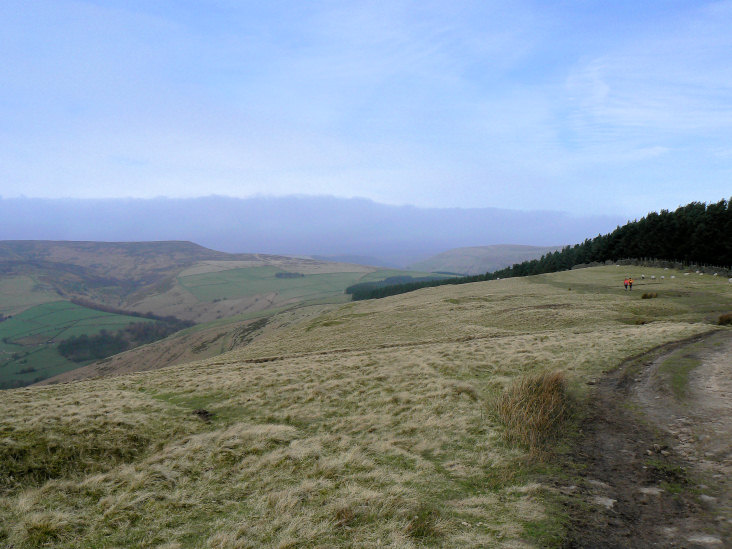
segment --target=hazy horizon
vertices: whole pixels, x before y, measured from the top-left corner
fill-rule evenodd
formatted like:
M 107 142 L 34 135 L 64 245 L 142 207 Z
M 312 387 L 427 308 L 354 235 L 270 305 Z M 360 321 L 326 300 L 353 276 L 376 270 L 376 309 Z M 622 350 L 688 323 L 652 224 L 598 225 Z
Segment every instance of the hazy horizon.
M 511 210 L 494 208 L 424 208 L 380 204 L 368 199 L 348 199 L 306 196 L 237 198 L 217 196 L 209 196 L 192 199 L 66 199 L 0 198 L 0 240 L 79 240 L 112 241 L 188 240 L 212 249 L 234 253 L 264 253 L 288 255 L 363 256 L 376 258 L 383 264 L 404 265 L 453 248 L 502 244 L 549 246 L 572 244 L 611 230 L 626 220 L 619 216 L 574 216 L 564 212 Z

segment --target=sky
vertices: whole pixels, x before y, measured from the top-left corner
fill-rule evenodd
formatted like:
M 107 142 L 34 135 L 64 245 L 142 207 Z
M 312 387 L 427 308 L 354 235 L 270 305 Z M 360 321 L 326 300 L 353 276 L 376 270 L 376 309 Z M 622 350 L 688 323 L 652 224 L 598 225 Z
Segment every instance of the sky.
M 0 4 L 0 197 L 74 198 L 326 195 L 367 198 L 381 203 L 425 207 L 489 207 L 635 216 L 696 201 L 714 202 L 732 195 L 732 1 L 632 0 L 390 1 L 80 0 L 3 0 Z

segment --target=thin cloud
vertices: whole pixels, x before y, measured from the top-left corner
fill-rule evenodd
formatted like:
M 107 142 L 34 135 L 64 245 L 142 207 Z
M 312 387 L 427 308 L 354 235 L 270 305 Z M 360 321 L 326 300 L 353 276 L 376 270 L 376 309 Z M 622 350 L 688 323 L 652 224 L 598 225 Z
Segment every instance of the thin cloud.
M 674 3 L 672 7 L 647 4 L 630 10 L 624 3 L 565 3 L 558 7 L 527 1 L 505 2 L 272 2 L 154 3 L 141 1 L 8 0 L 0 6 L 0 167 L 0 194 L 9 195 L 91 197 L 222 194 L 235 195 L 313 193 L 368 197 L 386 202 L 436 206 L 546 207 L 598 212 L 616 207 L 624 213 L 652 210 L 659 199 L 680 204 L 684 178 L 694 178 L 696 190 L 713 199 L 728 194 L 729 157 L 724 154 L 732 124 L 732 69 L 728 52 L 732 50 L 732 3 Z M 646 198 L 630 192 L 644 186 Z

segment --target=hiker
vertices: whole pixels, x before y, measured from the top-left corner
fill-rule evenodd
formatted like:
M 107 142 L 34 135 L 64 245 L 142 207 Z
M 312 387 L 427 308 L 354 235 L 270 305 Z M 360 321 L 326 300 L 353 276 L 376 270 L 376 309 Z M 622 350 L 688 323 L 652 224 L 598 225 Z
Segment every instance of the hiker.
M 629 280 L 627 276 L 624 281 L 624 286 L 626 291 L 628 290 L 628 286 Z
M 633 280 L 632 277 L 628 279 L 628 282 L 629 290 L 633 291 L 632 290 Z

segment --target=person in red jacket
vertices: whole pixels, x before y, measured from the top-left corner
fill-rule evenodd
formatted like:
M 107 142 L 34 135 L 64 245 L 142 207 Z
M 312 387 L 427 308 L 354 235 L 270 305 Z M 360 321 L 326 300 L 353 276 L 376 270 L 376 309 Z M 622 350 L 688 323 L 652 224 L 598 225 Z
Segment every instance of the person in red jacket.
M 627 276 L 624 281 L 624 285 L 626 292 L 628 289 L 629 280 Z
M 628 284 L 629 290 L 633 291 L 632 290 L 633 280 L 631 276 L 628 280 Z

